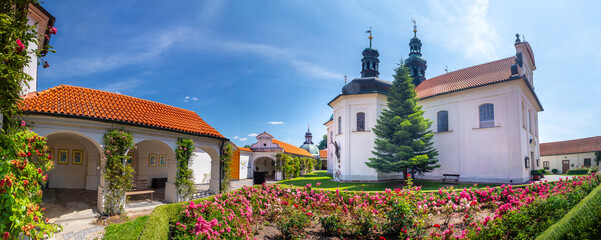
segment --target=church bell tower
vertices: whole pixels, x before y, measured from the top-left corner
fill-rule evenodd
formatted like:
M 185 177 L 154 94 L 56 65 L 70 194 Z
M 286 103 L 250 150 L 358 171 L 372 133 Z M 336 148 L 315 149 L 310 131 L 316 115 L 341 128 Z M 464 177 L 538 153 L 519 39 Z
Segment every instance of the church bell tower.
M 370 42 L 370 43 L 369 47 L 364 49 L 362 52 L 363 57 L 362 62 L 362 67 L 361 76 L 362 78 L 373 77 L 378 77 L 379 75 L 378 66 L 379 68 L 379 53 L 377 49 L 373 48 L 372 47 L 372 38 L 373 40 L 371 27 L 369 28 L 371 29 L 366 32 L 370 34 L 369 38 Z
M 416 37 L 417 29 L 415 20 L 412 20 L 414 24 L 414 37 L 410 41 L 409 45 L 410 47 L 410 51 L 409 58 L 405 60 L 405 66 L 410 70 L 410 75 L 413 79 L 413 85 L 417 86 L 427 79 L 425 77 L 425 72 L 427 68 L 427 62 L 422 56 L 421 52 L 421 48 L 422 44 L 420 39 Z

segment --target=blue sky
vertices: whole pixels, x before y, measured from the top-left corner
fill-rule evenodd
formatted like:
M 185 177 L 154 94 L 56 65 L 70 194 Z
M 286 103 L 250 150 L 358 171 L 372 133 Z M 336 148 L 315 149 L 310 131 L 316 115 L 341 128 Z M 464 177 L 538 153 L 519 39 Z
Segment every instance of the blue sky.
M 428 62 L 427 79 L 442 74 L 446 66 L 451 71 L 515 55 L 515 33 L 523 34 L 533 49 L 537 67 L 534 76 L 535 89 L 545 109 L 539 116 L 540 142 L 564 140 L 600 135 L 601 108 L 597 102 L 601 99 L 601 67 L 601 28 L 600 1 L 445 1 L 276 1 L 225 1 L 217 0 L 195 1 L 164 1 L 156 0 L 134 1 L 87 1 L 63 0 L 46 2 L 43 6 L 57 18 L 58 34 L 52 37 L 51 44 L 58 52 L 45 57 L 51 68 L 39 70 L 38 91 L 64 84 L 99 89 L 151 100 L 195 111 L 208 123 L 240 146 L 255 143 L 255 134 L 267 131 L 277 139 L 301 146 L 308 123 L 317 143 L 325 132 L 324 124 L 333 112 L 326 104 L 340 93 L 346 74 L 351 79 L 360 76 L 361 50 L 369 45 L 365 31 L 372 25 L 374 36 L 373 46 L 380 50 L 380 78 L 391 81 L 394 67 L 409 51 L 408 43 L 412 35 L 412 18 L 417 20 L 423 53 Z

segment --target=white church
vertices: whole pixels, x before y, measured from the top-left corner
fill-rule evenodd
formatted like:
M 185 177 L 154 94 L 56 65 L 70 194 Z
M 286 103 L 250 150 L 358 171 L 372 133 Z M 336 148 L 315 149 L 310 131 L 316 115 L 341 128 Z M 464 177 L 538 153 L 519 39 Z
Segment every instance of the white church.
M 414 27 L 414 36 L 410 41 L 410 56 L 404 63 L 409 69 L 419 99 L 418 103 L 424 111 L 424 118 L 431 120 L 434 146 L 439 152 L 438 161 L 441 166 L 433 171 L 417 178 L 440 180 L 446 175 L 452 175 L 461 182 L 504 183 L 524 183 L 531 179 L 530 170 L 541 168 L 538 131 L 538 114 L 543 108 L 534 90 L 533 73 L 536 68 L 533 52 L 528 42 L 523 41 L 516 35 L 515 46 L 516 54 L 506 58 L 458 70 L 428 79 L 424 78 L 427 64 L 421 53 L 422 42 L 416 35 L 417 29 Z M 378 172 L 365 164 L 373 155 L 375 135 L 373 130 L 382 111 L 387 108 L 387 92 L 392 83 L 378 78 L 379 53 L 377 49 L 371 47 L 370 35 L 370 47 L 363 50 L 361 78 L 356 78 L 344 86 L 341 93 L 327 104 L 334 110 L 331 119 L 326 123 L 328 143 L 328 172 L 334 175 L 335 179 L 342 181 L 378 181 L 402 178 L 402 173 L 388 174 Z

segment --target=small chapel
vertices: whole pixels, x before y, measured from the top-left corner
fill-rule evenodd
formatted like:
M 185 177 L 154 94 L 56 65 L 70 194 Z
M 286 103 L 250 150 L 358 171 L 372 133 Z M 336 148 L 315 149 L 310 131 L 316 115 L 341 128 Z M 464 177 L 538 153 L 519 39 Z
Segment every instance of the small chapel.
M 502 59 L 465 68 L 426 79 L 427 62 L 422 53 L 422 42 L 417 36 L 417 26 L 414 24 L 413 35 L 409 42 L 409 57 L 404 62 L 404 66 L 408 68 L 425 118 L 432 121 L 433 144 L 439 153 L 438 160 L 440 167 L 417 178 L 439 181 L 450 175 L 460 182 L 505 183 L 524 183 L 531 179 L 531 170 L 540 168 L 540 157 L 538 127 L 538 115 L 543 109 L 534 89 L 533 72 L 536 68 L 535 59 L 530 44 L 517 35 L 514 45 L 516 50 L 515 54 Z M 378 78 L 379 51 L 372 47 L 372 37 L 370 32 L 370 45 L 362 51 L 361 68 L 361 77 L 354 79 L 341 88 L 341 92 L 328 103 L 333 112 L 332 117 L 324 124 L 327 129 L 327 152 L 328 172 L 333 174 L 336 181 L 377 181 L 403 179 L 402 173 L 382 173 L 365 165 L 373 155 L 375 135 L 373 130 L 382 111 L 387 108 L 387 95 L 392 82 Z

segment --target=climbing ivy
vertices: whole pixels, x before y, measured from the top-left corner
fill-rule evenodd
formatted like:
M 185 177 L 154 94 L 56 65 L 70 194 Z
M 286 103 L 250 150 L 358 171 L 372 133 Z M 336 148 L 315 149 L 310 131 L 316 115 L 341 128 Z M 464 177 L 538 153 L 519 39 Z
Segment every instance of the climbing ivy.
M 190 167 L 191 162 L 190 160 L 195 148 L 195 143 L 190 139 L 184 139 L 180 138 L 177 142 L 177 149 L 175 150 L 177 163 L 177 171 L 175 183 L 177 191 L 177 193 L 181 200 L 186 201 L 190 199 L 194 193 L 194 180 L 193 171 Z
M 231 184 L 231 176 L 230 176 L 232 160 L 233 152 L 233 146 L 231 143 L 227 142 L 223 145 L 220 158 L 221 170 L 220 192 L 228 192 Z
M 104 152 L 106 159 L 103 169 L 103 176 L 106 183 L 106 190 L 104 190 L 104 212 L 110 215 L 115 215 L 122 214 L 124 210 L 126 198 L 125 193 L 133 188 L 133 168 L 128 164 L 126 164 L 126 155 L 129 149 L 134 146 L 133 136 L 129 133 L 122 130 L 114 129 L 116 130 L 109 130 L 104 136 Z
M 277 153 L 276 158 L 275 165 L 276 171 L 281 171 L 284 179 L 291 179 L 306 174 L 313 172 L 316 160 L 312 158 L 302 157 L 292 157 L 291 155 L 284 153 Z

